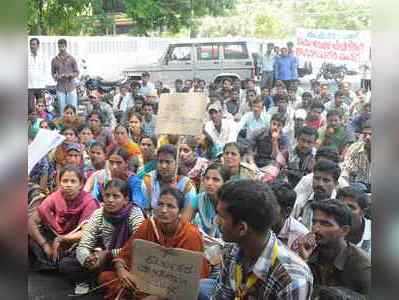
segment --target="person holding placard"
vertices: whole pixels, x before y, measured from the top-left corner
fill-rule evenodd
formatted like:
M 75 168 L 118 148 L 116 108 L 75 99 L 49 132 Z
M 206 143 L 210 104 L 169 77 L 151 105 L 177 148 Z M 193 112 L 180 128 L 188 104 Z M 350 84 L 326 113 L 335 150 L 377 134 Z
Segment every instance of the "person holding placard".
M 184 196 L 182 192 L 172 187 L 165 187 L 160 194 L 156 209 L 154 211 L 156 216 L 145 220 L 134 235 L 129 239 L 121 250 L 119 256 L 113 260 L 114 272 L 107 271 L 100 274 L 99 279 L 101 284 L 109 283 L 105 288 L 105 295 L 104 299 L 130 299 L 134 294 L 134 299 L 161 299 L 156 297 L 147 295 L 141 292 L 136 290 L 135 278 L 134 274 L 130 273 L 133 261 L 132 244 L 135 239 L 140 239 L 157 243 L 162 246 L 169 248 L 177 248 L 201 252 L 204 250 L 202 238 L 200 233 L 196 227 L 179 216 L 184 205 Z M 204 258 L 201 274 L 201 278 L 206 278 L 209 272 L 206 260 Z M 117 281 L 110 283 L 114 279 L 118 279 Z

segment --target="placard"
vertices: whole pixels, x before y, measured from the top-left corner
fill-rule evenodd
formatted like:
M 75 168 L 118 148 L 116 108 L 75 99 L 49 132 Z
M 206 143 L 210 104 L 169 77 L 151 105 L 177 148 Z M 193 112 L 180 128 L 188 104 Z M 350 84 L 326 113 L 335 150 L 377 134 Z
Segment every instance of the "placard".
M 28 147 L 28 175 L 36 164 L 46 155 L 53 149 L 55 148 L 63 142 L 65 138 L 64 136 L 55 131 L 46 129 L 40 128 L 37 134 L 34 139 Z
M 203 93 L 181 93 L 169 94 L 161 94 L 156 126 L 156 133 L 159 134 L 188 135 L 195 136 L 200 134 L 202 130 L 204 116 L 206 111 L 207 99 Z
M 198 296 L 200 275 L 203 259 L 203 253 L 180 249 L 163 247 L 158 244 L 144 240 L 136 239 L 133 243 L 133 247 L 132 273 L 135 275 L 137 288 L 142 292 L 170 299 L 183 300 L 196 300 Z
M 345 64 L 357 70 L 357 68 L 361 62 L 366 61 L 370 59 L 370 47 L 371 45 L 370 32 L 366 31 L 335 30 L 309 29 L 299 28 L 296 31 L 297 44 L 295 46 L 295 53 L 299 60 L 304 61 L 311 61 L 314 67 L 319 66 L 324 62 L 339 64 Z

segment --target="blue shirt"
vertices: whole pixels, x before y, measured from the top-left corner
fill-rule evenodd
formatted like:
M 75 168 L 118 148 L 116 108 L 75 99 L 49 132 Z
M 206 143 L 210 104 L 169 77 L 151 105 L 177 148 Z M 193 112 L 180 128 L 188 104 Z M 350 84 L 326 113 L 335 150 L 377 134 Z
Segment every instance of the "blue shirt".
M 293 56 L 281 56 L 276 59 L 274 68 L 276 81 L 277 80 L 294 80 L 298 78 L 297 73 L 297 61 L 295 57 Z

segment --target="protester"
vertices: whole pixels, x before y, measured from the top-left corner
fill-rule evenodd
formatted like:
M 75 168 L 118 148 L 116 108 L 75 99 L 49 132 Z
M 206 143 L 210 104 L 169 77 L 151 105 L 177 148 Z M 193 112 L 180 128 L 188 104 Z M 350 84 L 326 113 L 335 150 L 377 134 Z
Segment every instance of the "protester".
M 30 52 L 28 58 L 28 113 L 33 113 L 36 103 L 34 102 L 41 98 L 42 98 L 42 89 L 44 89 L 46 85 L 46 82 L 44 74 L 46 73 L 46 63 L 40 50 L 40 40 L 35 37 L 29 40 Z
M 217 192 L 221 187 L 229 178 L 229 174 L 224 166 L 219 163 L 210 164 L 203 175 L 203 191 L 196 196 L 184 209 L 182 217 L 196 225 L 205 233 L 210 236 L 216 238 L 220 238 L 221 234 L 215 221 L 217 200 Z
M 233 180 L 244 179 L 254 179 L 256 176 L 256 172 L 254 167 L 248 164 L 243 161 L 245 155 L 244 150 L 245 149 L 238 144 L 232 141 L 232 143 L 228 143 L 224 145 L 223 152 L 223 164 L 229 174 L 229 178 Z
M 201 177 L 208 165 L 208 160 L 204 158 L 197 156 L 195 152 L 196 144 L 196 139 L 193 137 L 184 137 L 180 142 L 179 151 L 180 149 L 179 158 L 179 167 L 178 174 L 189 177 L 195 185 L 198 191 L 201 181 Z
M 121 120 L 125 120 L 127 111 L 134 106 L 134 100 L 130 92 L 129 91 L 129 87 L 126 83 L 125 85 L 120 86 L 120 91 L 113 98 L 113 109 L 115 116 L 119 116 L 118 117 L 117 119 Z
M 82 125 L 82 121 L 77 115 L 77 111 L 75 107 L 72 105 L 68 104 L 64 106 L 63 113 L 62 117 L 59 118 L 55 120 L 54 121 L 55 126 L 61 131 L 66 127 L 71 127 L 77 129 Z
M 296 202 L 294 209 L 294 214 L 298 220 L 299 220 L 309 229 L 311 228 L 313 212 L 311 208 L 312 203 L 322 201 L 328 199 L 335 198 L 337 189 L 338 179 L 340 176 L 341 170 L 338 164 L 332 161 L 328 160 L 319 160 L 315 165 L 313 171 L 313 192 L 311 196 L 303 202 Z
M 138 144 L 132 141 L 129 137 L 128 132 L 128 128 L 123 125 L 120 124 L 115 127 L 114 132 L 114 138 L 115 144 L 109 146 L 109 151 L 113 151 L 113 149 L 117 148 L 121 148 L 125 150 L 129 155 L 130 159 L 134 158 L 140 167 L 141 165 L 142 167 L 142 160 L 140 148 Z
M 156 207 L 160 192 L 163 187 L 171 186 L 175 187 L 184 194 L 185 205 L 191 202 L 196 195 L 196 189 L 194 184 L 188 177 L 179 175 L 177 173 L 177 164 L 176 166 L 177 151 L 176 147 L 169 144 L 167 144 L 160 147 L 157 152 L 157 169 L 145 175 L 144 176 L 140 187 L 133 192 L 133 198 L 135 202 L 149 213 Z
M 361 138 L 358 142 L 353 143 L 348 149 L 345 156 L 342 168 L 342 176 L 349 182 L 362 182 L 366 184 L 370 190 L 371 180 L 371 142 L 372 130 L 370 122 L 365 122 L 362 127 Z
M 76 80 L 79 75 L 79 70 L 75 58 L 66 51 L 67 45 L 67 41 L 64 39 L 59 39 L 57 43 L 59 51 L 58 55 L 52 59 L 51 64 L 51 74 L 53 78 L 57 83 L 56 89 L 57 91 L 57 97 L 59 105 L 59 111 L 62 112 L 64 111 L 65 105 L 69 104 L 77 108 L 78 104 L 78 98 L 76 88 Z
M 317 146 L 328 146 L 336 148 L 338 151 L 339 155 L 344 156 L 348 146 L 354 142 L 354 138 L 348 131 L 343 124 L 344 124 L 342 113 L 338 110 L 331 110 L 327 112 L 327 123 L 326 128 L 322 128 L 318 130 L 318 135 Z
M 267 87 L 265 88 L 271 89 L 273 84 L 274 73 L 275 55 L 273 52 L 274 43 L 268 43 L 267 45 L 267 49 L 262 59 L 262 77 L 261 86 L 262 88 Z
M 226 143 L 233 142 L 236 140 L 238 132 L 237 125 L 234 121 L 222 118 L 222 108 L 219 102 L 215 102 L 217 103 L 211 104 L 208 108 L 208 112 L 211 120 L 206 123 L 204 129 L 206 133 L 210 138 L 215 147 L 223 148 Z
M 89 112 L 94 111 L 100 111 L 103 117 L 102 124 L 106 127 L 108 127 L 112 129 L 117 125 L 117 121 L 112 108 L 111 105 L 104 101 L 103 100 L 104 95 L 101 91 L 97 90 L 92 90 L 94 91 L 90 91 L 88 98 L 89 98 L 90 102 L 87 106 L 87 109 Z
M 249 297 L 256 299 L 282 299 L 286 298 L 309 299 L 312 293 L 313 278 L 310 269 L 299 257 L 294 254 L 278 239 L 271 229 L 276 217 L 278 205 L 271 189 L 262 183 L 250 180 L 229 181 L 219 190 L 217 208 L 218 217 L 217 219 L 224 241 L 231 243 L 226 245 L 223 260 L 223 267 L 213 293 L 212 289 L 207 293 L 212 295 L 212 299 L 242 299 Z
M 28 220 L 29 247 L 31 262 L 35 269 L 44 270 L 55 270 L 62 268 L 62 264 L 67 263 L 66 256 L 75 254 L 68 251 L 72 245 L 80 240 L 82 233 L 82 229 L 93 212 L 99 207 L 96 201 L 86 192 L 82 190 L 83 184 L 83 176 L 81 172 L 77 167 L 68 165 L 63 168 L 60 172 L 60 188 L 48 196 L 33 213 Z
M 289 183 L 276 181 L 270 185 L 276 198 L 277 202 L 279 206 L 278 212 L 276 215 L 276 221 L 272 228 L 272 229 L 277 236 L 280 241 L 284 243 L 287 247 L 295 252 L 299 251 L 299 239 L 309 233 L 308 229 L 298 221 L 291 216 L 290 215 L 294 206 L 296 199 L 296 192 L 292 188 Z
M 87 116 L 87 122 L 89 125 L 91 129 L 94 136 L 94 139 L 107 147 L 113 144 L 113 138 L 111 130 L 108 128 L 103 126 L 104 122 L 104 117 L 101 111 L 97 111 L 96 110 L 89 112 Z
M 315 161 L 316 150 L 314 146 L 317 138 L 317 132 L 312 128 L 304 126 L 306 127 L 302 127 L 298 134 L 297 139 L 297 144 L 294 149 L 289 155 L 289 159 L 287 165 L 284 169 L 284 172 L 289 182 L 292 186 L 296 186 L 303 176 L 308 174 L 312 172 Z
M 353 244 L 367 252 L 371 256 L 371 228 L 372 224 L 371 220 L 365 217 L 368 206 L 368 202 L 367 195 L 363 192 L 358 190 L 354 187 L 350 186 L 338 190 L 336 198 L 344 202 L 351 209 L 352 213 L 352 224 L 351 229 L 346 239 Z
M 127 241 L 117 257 L 113 259 L 113 267 L 115 271 L 111 272 L 104 272 L 100 274 L 99 279 L 100 283 L 107 283 L 116 278 L 119 280 L 106 286 L 106 291 L 104 299 L 115 299 L 118 295 L 124 297 L 131 297 L 134 295 L 135 299 L 142 299 L 148 296 L 137 290 L 134 276 L 128 271 L 131 269 L 133 256 L 132 247 L 134 240 L 139 239 L 150 241 L 169 248 L 179 248 L 194 251 L 203 252 L 203 244 L 201 235 L 196 227 L 179 217 L 185 202 L 183 193 L 176 189 L 171 187 L 165 187 L 160 194 L 159 200 L 154 211 L 154 217 L 145 220 L 135 233 Z M 208 263 L 204 260 L 201 270 L 201 278 L 208 276 Z
M 259 95 L 251 102 L 251 111 L 244 114 L 241 119 L 237 130 L 241 131 L 245 131 L 244 138 L 248 139 L 258 130 L 263 129 L 268 127 L 270 123 L 271 115 L 265 110 L 264 103 Z
M 143 108 L 143 117 L 142 128 L 143 134 L 147 136 L 151 136 L 155 134 L 156 124 L 156 118 L 154 115 L 154 109 L 152 104 L 150 103 L 144 103 Z
M 312 229 L 316 243 L 316 247 L 312 246 L 309 247 L 306 242 L 302 243 L 301 250 L 301 255 L 307 262 L 312 271 L 314 278 L 314 286 L 315 290 L 313 297 L 318 296 L 318 289 L 322 286 L 335 286 L 344 287 L 364 295 L 369 295 L 371 287 L 371 264 L 370 257 L 362 250 L 345 240 L 350 231 L 352 223 L 352 214 L 347 205 L 337 200 L 332 199 L 323 201 L 313 202 L 312 207 L 314 213 Z
M 284 48 L 281 48 L 281 55 L 275 59 L 274 68 L 275 79 L 278 80 L 282 80 L 287 88 L 288 88 L 293 80 L 297 80 L 298 76 L 297 71 L 297 60 L 294 56 L 290 55 L 289 56 L 288 50 L 286 47 L 282 47 Z
M 75 294 L 82 294 L 88 290 L 98 274 L 105 270 L 112 270 L 111 262 L 113 258 L 117 257 L 122 247 L 132 234 L 136 232 L 138 228 L 144 220 L 141 209 L 129 202 L 128 197 L 128 186 L 126 182 L 119 179 L 114 179 L 105 185 L 103 206 L 95 211 L 90 218 L 82 232 L 82 236 L 76 251 L 76 257 L 71 257 L 67 268 L 61 271 L 74 282 L 79 284 L 77 289 L 75 289 Z
M 129 127 L 128 126 L 129 136 L 132 141 L 138 144 L 140 143 L 144 135 L 142 128 L 142 124 L 143 118 L 142 120 L 142 115 L 137 113 L 137 112 L 131 110 L 128 114 L 127 119 Z

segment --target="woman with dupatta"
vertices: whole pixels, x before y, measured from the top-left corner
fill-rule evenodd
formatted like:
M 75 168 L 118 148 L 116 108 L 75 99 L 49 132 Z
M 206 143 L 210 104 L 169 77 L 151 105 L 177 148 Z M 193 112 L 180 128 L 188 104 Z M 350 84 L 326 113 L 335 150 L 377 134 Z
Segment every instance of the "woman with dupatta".
M 146 219 L 133 236 L 129 239 L 120 252 L 119 256 L 113 260 L 114 272 L 104 272 L 100 274 L 99 279 L 100 283 L 106 285 L 105 299 L 131 299 L 133 294 L 135 299 L 154 299 L 154 297 L 136 290 L 134 275 L 129 272 L 132 262 L 132 244 L 135 239 L 141 239 L 157 243 L 164 247 L 173 248 L 179 248 L 194 251 L 203 252 L 203 243 L 201 235 L 196 227 L 179 216 L 184 204 L 184 196 L 180 191 L 172 187 L 166 187 L 161 192 L 158 204 L 155 210 L 155 218 Z M 206 278 L 209 272 L 208 262 L 204 259 L 201 271 L 201 278 Z

